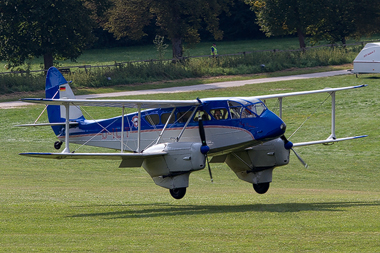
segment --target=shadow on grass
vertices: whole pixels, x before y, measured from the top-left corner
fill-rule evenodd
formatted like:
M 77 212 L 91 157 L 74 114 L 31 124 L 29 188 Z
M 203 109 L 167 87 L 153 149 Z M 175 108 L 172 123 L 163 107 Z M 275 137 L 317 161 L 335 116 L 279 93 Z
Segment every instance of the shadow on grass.
M 374 206 L 380 206 L 380 201 L 373 202 L 333 202 L 311 203 L 289 203 L 267 204 L 237 205 L 174 205 L 158 203 L 154 204 L 108 205 L 79 207 L 82 208 L 110 208 L 125 209 L 120 211 L 89 213 L 85 213 L 69 216 L 70 218 L 77 217 L 102 217 L 106 219 L 135 218 L 158 217 L 184 215 L 214 214 L 223 213 L 265 212 L 287 213 L 310 211 L 339 212 L 347 211 L 345 209 L 353 207 Z
M 380 79 L 380 76 L 370 76 L 364 77 L 364 76 L 360 78 L 362 79 L 376 79 L 374 80 L 379 79 Z

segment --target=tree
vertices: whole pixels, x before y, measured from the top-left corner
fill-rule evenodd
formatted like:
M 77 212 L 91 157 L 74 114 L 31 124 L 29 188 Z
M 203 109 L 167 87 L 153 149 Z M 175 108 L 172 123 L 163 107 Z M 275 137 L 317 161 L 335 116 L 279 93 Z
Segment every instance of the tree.
M 304 48 L 306 46 L 305 41 L 306 29 L 311 20 L 315 19 L 314 12 L 314 6 L 319 1 L 311 0 L 307 1 L 301 0 L 246 0 L 246 3 L 252 5 L 251 9 L 256 13 L 257 18 L 257 22 L 260 26 L 262 31 L 268 36 L 284 35 L 289 34 L 297 34 L 299 40 L 300 48 Z
M 86 1 L 78 0 L 2 0 L 0 3 L 0 59 L 7 61 L 10 67 L 21 65 L 28 59 L 43 56 L 45 70 L 53 65 L 53 60 L 61 58 L 75 60 L 90 43 L 95 39 L 91 32 L 95 23 L 90 16 L 101 10 L 100 3 L 104 3 L 107 1 L 97 0 Z
M 114 6 L 108 13 L 108 19 L 103 26 L 119 38 L 127 36 L 132 39 L 138 40 L 145 36 L 144 28 L 150 24 L 151 20 L 154 20 L 159 29 L 158 33 L 169 38 L 172 44 L 173 58 L 178 58 L 182 57 L 183 51 L 182 45 L 183 41 L 192 43 L 196 43 L 200 41 L 199 32 L 202 26 L 203 21 L 206 25 L 206 29 L 211 32 L 216 40 L 222 39 L 223 33 L 219 28 L 219 21 L 218 16 L 224 11 L 228 12 L 228 6 L 234 0 L 211 0 L 207 1 L 203 0 L 178 0 L 174 1 L 170 0 L 114 0 Z
M 323 11 L 321 10 L 317 12 L 318 22 L 310 25 L 308 28 L 308 33 L 312 35 L 312 41 L 317 42 L 317 41 L 326 40 L 332 43 L 340 42 L 345 45 L 347 38 L 352 37 L 359 38 L 366 35 L 371 35 L 380 32 L 380 9 L 378 1 L 368 0 L 321 0 L 323 7 Z
M 302 0 L 244 0 L 251 5 L 257 16 L 258 23 L 267 36 L 289 34 L 293 34 L 297 33 L 301 48 L 306 46 L 304 40 L 305 35 L 311 35 L 311 41 L 315 43 L 322 40 L 326 40 L 332 43 L 339 42 L 346 43 L 347 38 L 352 37 L 359 38 L 364 35 L 371 35 L 380 32 L 380 8 L 379 1 L 367 0 L 310 0 L 306 1 Z

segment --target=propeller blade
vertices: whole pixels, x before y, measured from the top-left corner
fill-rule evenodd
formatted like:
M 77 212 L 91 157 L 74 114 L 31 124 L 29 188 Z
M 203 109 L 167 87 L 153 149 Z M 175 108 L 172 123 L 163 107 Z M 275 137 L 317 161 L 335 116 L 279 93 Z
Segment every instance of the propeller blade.
M 201 140 L 202 146 L 208 145 L 206 143 L 206 141 L 205 132 L 202 119 L 200 115 L 198 118 L 199 130 L 199 132 Z
M 208 169 L 211 181 L 213 184 L 213 179 L 210 165 L 207 154 L 210 148 L 207 145 L 205 133 L 205 132 L 203 124 L 202 117 L 199 113 L 198 121 L 199 127 L 199 133 L 201 140 L 202 146 L 200 152 L 205 155 L 207 164 L 208 165 Z
M 305 168 L 309 168 L 308 167 L 307 163 L 303 160 L 293 148 L 290 149 L 294 152 L 294 153 L 298 159 L 303 165 Z
M 209 175 L 212 183 L 213 183 L 213 179 L 211 170 L 209 162 L 207 155 L 206 154 L 206 159 L 208 166 Z
M 210 149 L 207 145 L 206 139 L 205 132 L 201 115 L 199 115 L 198 120 L 199 128 L 199 132 L 201 140 L 201 145 L 202 143 L 201 149 L 202 150 L 200 150 L 202 154 L 206 155 Z

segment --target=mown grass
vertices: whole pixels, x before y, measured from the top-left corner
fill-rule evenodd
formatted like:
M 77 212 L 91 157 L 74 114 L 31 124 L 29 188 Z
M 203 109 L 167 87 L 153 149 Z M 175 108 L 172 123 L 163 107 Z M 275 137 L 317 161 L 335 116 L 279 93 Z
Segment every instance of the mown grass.
M 28 151 L 54 151 L 53 143 L 56 139 L 50 129 L 36 128 L 13 128 L 14 124 L 33 122 L 44 107 L 38 106 L 29 106 L 25 108 L 1 110 L 0 144 L 0 251 L 9 252 L 76 252 L 293 252 L 379 252 L 380 246 L 378 239 L 380 231 L 379 210 L 380 203 L 379 144 L 379 100 L 376 96 L 379 92 L 378 75 L 366 75 L 359 78 L 349 76 L 249 85 L 237 88 L 186 93 L 142 96 L 132 98 L 159 99 L 183 99 L 219 96 L 242 96 L 337 87 L 367 83 L 369 87 L 337 93 L 337 137 L 368 134 L 367 138 L 326 146 L 320 145 L 296 149 L 310 167 L 306 171 L 292 154 L 290 164 L 275 170 L 271 187 L 265 195 L 256 194 L 250 185 L 238 179 L 226 165 L 212 164 L 214 183 L 210 183 L 206 169 L 191 175 L 187 195 L 180 201 L 172 199 L 167 190 L 156 186 L 142 168 L 120 169 L 115 161 L 87 161 L 49 160 L 20 157 L 17 153 Z M 325 98 L 326 94 L 284 99 L 284 119 L 288 127 L 288 137 Z M 291 140 L 295 142 L 325 138 L 330 134 L 330 106 L 327 102 Z M 86 108 L 96 119 L 119 115 L 118 109 Z M 269 108 L 275 109 L 275 101 L 268 101 Z

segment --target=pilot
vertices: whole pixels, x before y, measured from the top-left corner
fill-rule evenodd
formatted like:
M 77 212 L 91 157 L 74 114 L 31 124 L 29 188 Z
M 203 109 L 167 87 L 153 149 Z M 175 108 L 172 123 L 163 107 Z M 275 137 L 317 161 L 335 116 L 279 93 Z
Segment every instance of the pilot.
M 218 109 L 217 108 L 214 112 L 214 117 L 217 121 L 218 120 L 222 119 L 222 114 L 220 110 Z
M 253 109 L 252 105 L 250 105 L 246 107 L 247 109 L 246 108 L 242 114 L 242 117 L 245 118 L 255 117 L 256 116 L 252 113 Z

